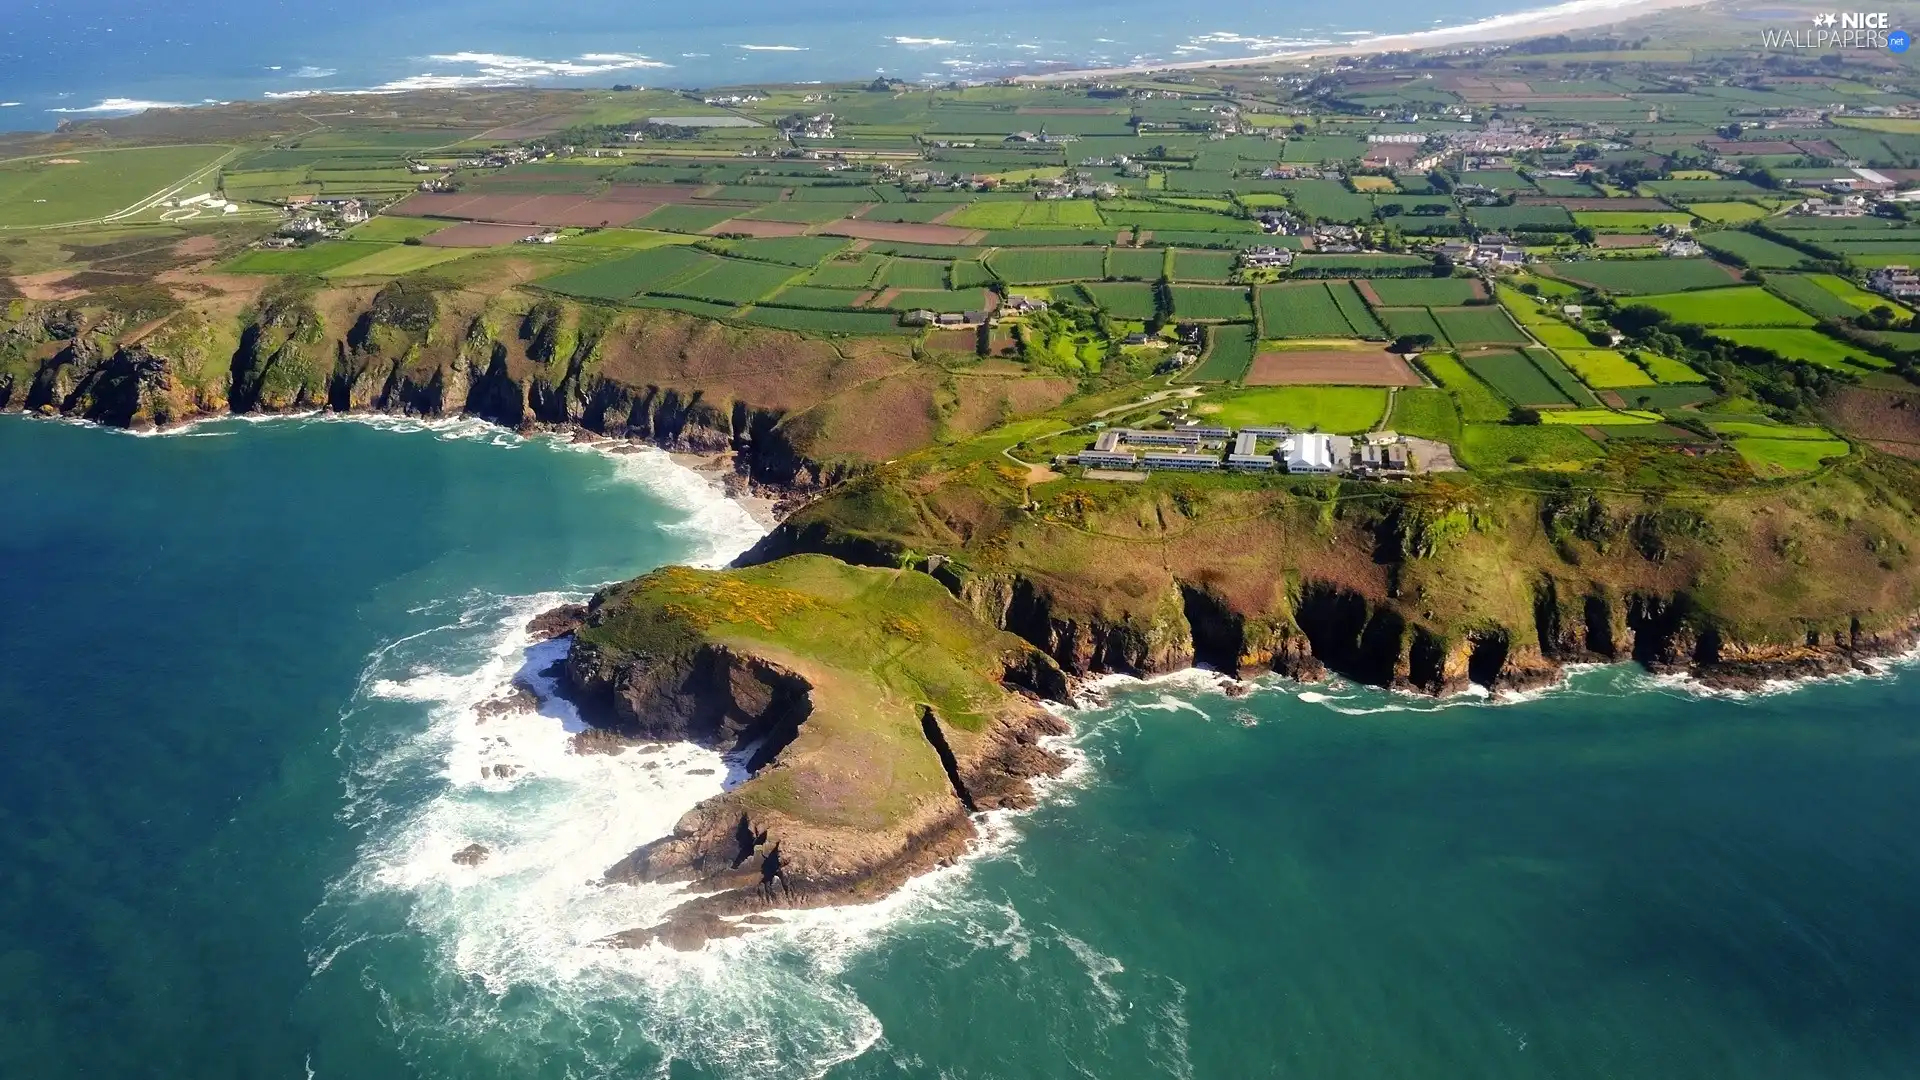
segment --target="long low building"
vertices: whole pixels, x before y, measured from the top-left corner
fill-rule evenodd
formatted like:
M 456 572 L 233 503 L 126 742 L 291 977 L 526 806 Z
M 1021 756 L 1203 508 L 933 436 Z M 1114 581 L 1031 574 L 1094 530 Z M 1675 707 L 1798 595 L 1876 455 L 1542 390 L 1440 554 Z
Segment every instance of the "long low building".
M 1082 466 L 1093 468 L 1108 468 L 1131 469 L 1138 466 L 1139 460 L 1136 454 L 1106 450 L 1081 451 L 1076 456 L 1076 463 Z
M 1198 430 L 1163 430 L 1119 429 L 1116 433 L 1120 441 L 1128 444 L 1162 446 L 1196 446 L 1203 440 Z
M 1222 462 L 1217 458 L 1198 454 L 1158 453 L 1149 452 L 1143 455 L 1142 462 L 1149 469 L 1169 469 L 1199 471 L 1220 469 Z

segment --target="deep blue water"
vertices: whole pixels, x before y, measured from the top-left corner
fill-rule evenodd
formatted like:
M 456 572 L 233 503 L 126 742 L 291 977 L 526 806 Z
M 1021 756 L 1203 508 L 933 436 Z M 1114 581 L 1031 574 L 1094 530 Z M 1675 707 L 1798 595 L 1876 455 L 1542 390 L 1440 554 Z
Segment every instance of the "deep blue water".
M 961 5 L 914 0 L 877 5 L 863 0 L 744 0 L 719 7 L 571 0 L 532 5 L 501 0 L 413 0 L 402 5 L 371 0 L 272 0 L 242 5 L 213 0 L 138 3 L 131 0 L 12 0 L 0 22 L 0 104 L 0 128 L 43 128 L 60 118 L 124 111 L 130 102 L 189 104 L 310 90 L 493 84 L 704 86 L 758 82 L 859 79 L 877 73 L 933 80 L 1006 75 L 1047 65 L 1104 65 L 1243 56 L 1365 32 L 1401 32 L 1462 23 L 1538 5 L 1510 0 L 1448 0 L 1442 5 L 1392 0 L 1351 8 L 1304 4 L 1252 6 L 1220 0 L 1170 5 L 1154 0 L 992 0 Z
M 3 416 L 0 420 L 0 1077 L 304 1078 L 855 1077 L 1479 1077 L 1516 1080 L 1893 1078 L 1920 1075 L 1919 681 L 1907 674 L 1748 700 L 1704 699 L 1615 668 L 1523 704 L 1428 703 L 1356 688 L 1270 685 L 1236 702 L 1189 681 L 1121 688 L 1110 705 L 1075 714 L 1077 768 L 1030 814 L 991 820 L 983 856 L 875 908 L 806 913 L 785 928 L 687 955 L 593 945 L 671 902 L 663 893 L 592 885 L 598 873 L 719 783 L 714 756 L 690 747 L 616 756 L 568 754 L 564 716 L 478 717 L 472 705 L 552 657 L 515 637 L 525 616 L 564 596 L 669 560 L 722 558 L 751 535 L 733 511 L 655 455 L 616 459 L 468 425 L 428 432 L 313 420 L 215 424 L 159 439 Z M 478 841 L 493 852 L 479 868 L 454 865 L 450 853 Z

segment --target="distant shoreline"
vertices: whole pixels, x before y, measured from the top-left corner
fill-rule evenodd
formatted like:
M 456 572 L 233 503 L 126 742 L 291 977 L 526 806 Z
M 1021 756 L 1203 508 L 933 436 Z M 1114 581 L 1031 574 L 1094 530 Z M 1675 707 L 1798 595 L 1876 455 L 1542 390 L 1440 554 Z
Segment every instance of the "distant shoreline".
M 1246 57 L 1071 70 L 1013 77 L 1016 83 L 1044 83 L 1172 71 L 1186 71 L 1245 66 L 1282 61 L 1365 55 L 1462 45 L 1495 43 L 1608 26 L 1652 13 L 1702 6 L 1712 0 L 1570 0 L 1553 6 L 1494 16 L 1459 26 L 1362 38 L 1354 41 Z

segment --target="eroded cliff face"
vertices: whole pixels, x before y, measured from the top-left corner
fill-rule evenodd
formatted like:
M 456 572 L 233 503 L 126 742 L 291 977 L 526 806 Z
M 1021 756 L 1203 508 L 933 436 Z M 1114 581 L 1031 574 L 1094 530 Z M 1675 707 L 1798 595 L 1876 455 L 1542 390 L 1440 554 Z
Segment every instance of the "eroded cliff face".
M 1476 507 L 1459 490 L 1406 505 L 1383 504 L 1349 522 L 1328 521 L 1321 506 L 1275 491 L 1256 515 L 1243 500 L 1232 512 L 1245 524 L 1241 537 L 1220 536 L 1203 512 L 1185 535 L 1164 527 L 1169 513 L 1137 509 L 1156 495 L 1116 495 L 1097 489 L 1086 498 L 1109 500 L 1105 518 L 1076 518 L 1070 531 L 1043 506 L 1009 512 L 1002 531 L 978 552 L 934 547 L 931 528 L 883 544 L 843 526 L 858 519 L 836 507 L 837 493 L 791 520 L 748 557 L 810 549 L 873 565 L 925 565 L 981 618 L 1023 637 L 1073 675 L 1163 673 L 1198 664 L 1241 676 L 1269 670 L 1309 682 L 1332 673 L 1371 684 L 1440 695 L 1478 686 L 1518 692 L 1556 681 L 1570 663 L 1636 661 L 1655 671 L 1685 673 L 1711 686 L 1748 689 L 1770 680 L 1836 674 L 1914 647 L 1920 622 L 1920 583 L 1909 560 L 1915 529 L 1911 468 L 1884 461 L 1854 476 L 1708 511 L 1677 507 L 1661 499 L 1504 495 Z M 1088 537 L 1097 529 L 1112 530 L 1113 541 Z M 1078 507 L 1070 487 L 1057 502 Z
M 440 290 L 403 280 L 378 290 L 346 290 L 321 296 L 289 286 L 265 292 L 237 325 L 228 328 L 192 309 L 162 312 L 157 327 L 132 340 L 126 332 L 138 316 L 101 308 L 46 306 L 20 310 L 0 323 L 0 407 L 81 418 L 120 427 L 161 427 L 210 415 L 318 410 L 388 412 L 429 417 L 472 415 L 519 430 L 544 425 L 641 440 L 676 451 L 737 454 L 737 466 L 755 483 L 796 491 L 818 490 L 858 467 L 819 459 L 806 444 L 814 433 L 804 419 L 733 397 L 715 398 L 702 388 L 621 379 L 602 371 L 603 336 L 617 332 L 611 316 L 546 301 L 524 315 L 466 308 Z M 689 355 L 689 369 L 711 365 L 705 356 Z

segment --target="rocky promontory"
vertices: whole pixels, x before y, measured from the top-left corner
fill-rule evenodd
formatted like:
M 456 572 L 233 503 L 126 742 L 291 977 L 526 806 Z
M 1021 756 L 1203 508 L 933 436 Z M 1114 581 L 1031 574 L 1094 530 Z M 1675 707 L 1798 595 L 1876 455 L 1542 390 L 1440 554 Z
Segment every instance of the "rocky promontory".
M 981 621 L 934 579 L 919 572 L 862 568 L 819 556 L 799 556 L 747 569 L 714 572 L 672 566 L 600 592 L 584 614 L 566 662 L 568 692 L 589 724 L 617 739 L 690 740 L 725 751 L 748 778 L 685 814 L 669 836 L 652 840 L 606 871 L 608 883 L 684 883 L 692 897 L 661 923 L 615 935 L 614 943 L 696 947 L 709 937 L 737 933 L 754 911 L 876 900 L 914 875 L 961 856 L 974 834 L 973 812 L 1031 803 L 1030 778 L 1057 773 L 1065 763 L 1038 743 L 1067 729 L 1034 698 L 1064 693 L 1065 676 L 1031 645 Z

